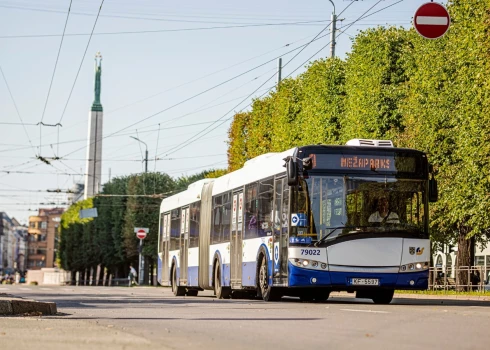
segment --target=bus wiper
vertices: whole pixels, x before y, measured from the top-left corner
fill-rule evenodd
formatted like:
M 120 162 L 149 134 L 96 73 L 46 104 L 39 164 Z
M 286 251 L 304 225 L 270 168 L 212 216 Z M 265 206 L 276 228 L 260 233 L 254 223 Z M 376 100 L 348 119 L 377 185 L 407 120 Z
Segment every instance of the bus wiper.
M 314 243 L 315 248 L 316 247 L 323 242 L 333 233 L 338 229 L 346 228 L 346 226 L 341 226 L 333 228 L 332 229 L 328 234 L 327 234 L 321 238 L 321 239 Z

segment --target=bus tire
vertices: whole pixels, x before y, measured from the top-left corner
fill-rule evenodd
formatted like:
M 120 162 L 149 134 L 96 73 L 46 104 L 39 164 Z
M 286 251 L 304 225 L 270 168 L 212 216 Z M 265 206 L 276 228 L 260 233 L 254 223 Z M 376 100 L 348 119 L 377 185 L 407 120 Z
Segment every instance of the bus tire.
M 221 272 L 220 263 L 216 261 L 215 265 L 214 274 L 214 288 L 215 294 L 218 299 L 227 299 L 229 298 L 231 293 L 231 289 L 229 287 L 225 287 L 221 285 Z
M 175 297 L 176 296 L 184 296 L 185 294 L 185 288 L 177 285 L 177 279 L 176 266 L 174 265 L 173 264 L 171 276 L 172 286 L 172 291 Z
M 282 296 L 282 290 L 279 288 L 275 288 L 268 285 L 269 277 L 267 261 L 265 254 L 259 254 L 258 275 L 257 279 L 258 287 L 257 285 L 258 292 L 264 301 L 277 301 L 281 300 Z
M 390 304 L 393 298 L 394 294 L 394 290 L 382 290 L 375 292 L 372 296 L 372 301 L 376 304 Z

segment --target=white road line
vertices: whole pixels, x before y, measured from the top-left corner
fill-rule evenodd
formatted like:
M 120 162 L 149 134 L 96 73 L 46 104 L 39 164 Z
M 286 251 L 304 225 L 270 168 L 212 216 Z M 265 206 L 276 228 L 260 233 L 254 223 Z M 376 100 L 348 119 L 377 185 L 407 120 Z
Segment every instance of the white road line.
M 339 309 L 342 311 L 356 312 L 373 313 L 389 314 L 391 312 L 384 311 L 368 310 L 350 309 Z
M 20 288 L 19 289 L 19 290 L 28 291 L 32 290 L 29 288 L 22 287 Z
M 2 287 L 0 287 L 0 290 L 8 290 L 8 288 Z
M 53 289 L 50 288 L 39 288 L 42 290 L 49 291 Z
M 417 16 L 416 19 L 416 23 L 419 25 L 448 25 L 448 18 L 446 17 L 425 16 Z

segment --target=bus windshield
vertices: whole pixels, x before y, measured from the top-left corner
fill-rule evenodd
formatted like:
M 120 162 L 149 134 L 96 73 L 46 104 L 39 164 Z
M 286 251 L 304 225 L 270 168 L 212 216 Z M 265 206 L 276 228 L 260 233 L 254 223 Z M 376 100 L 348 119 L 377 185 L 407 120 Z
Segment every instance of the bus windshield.
M 421 180 L 411 180 L 388 177 L 311 176 L 301 180 L 298 187 L 293 191 L 291 212 L 293 217 L 301 220 L 292 220 L 291 237 L 310 237 L 314 241 L 323 239 L 328 242 L 349 235 L 375 235 L 417 238 L 428 238 L 427 215 L 425 201 L 425 182 Z

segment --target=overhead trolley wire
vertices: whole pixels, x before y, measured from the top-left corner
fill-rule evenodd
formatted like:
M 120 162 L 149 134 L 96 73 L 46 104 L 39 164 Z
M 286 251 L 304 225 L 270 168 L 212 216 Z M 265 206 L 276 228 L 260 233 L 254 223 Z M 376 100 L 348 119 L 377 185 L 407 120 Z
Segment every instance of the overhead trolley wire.
M 198 136 L 210 128 L 214 124 L 223 119 L 227 115 L 240 106 L 243 102 L 247 100 L 261 88 L 269 81 L 277 75 L 275 73 L 263 83 L 243 100 L 235 106 L 229 111 L 225 113 L 222 117 L 212 124 L 202 130 L 190 138 L 166 151 L 165 153 L 171 152 L 181 147 L 189 144 L 200 138 Z M 287 66 L 291 62 L 303 51 L 323 33 L 329 26 L 326 26 L 310 41 L 305 45 L 304 45 L 300 51 L 295 54 L 292 58 L 287 61 L 283 68 Z M 216 127 L 212 129 L 208 132 L 203 134 L 203 136 L 214 130 L 225 122 L 230 119 L 226 119 Z M 353 4 L 351 3 L 338 15 L 340 15 Z M 240 110 L 240 112 L 252 104 L 252 102 Z M 262 96 L 269 92 L 272 88 L 261 95 Z M 290 76 L 293 73 L 290 73 L 286 78 Z M 196 136 L 197 138 L 193 140 Z
M 54 79 L 57 66 L 59 58 L 63 43 L 68 21 L 73 0 L 70 0 L 70 4 L 68 10 L 66 19 L 61 39 L 60 45 L 58 51 L 52 76 L 48 91 L 48 92 L 45 103 L 44 108 L 41 119 L 41 124 L 43 121 L 44 117 L 49 98 L 50 94 L 50 93 Z
M 187 146 L 203 137 L 216 129 L 222 125 L 226 122 L 233 118 L 233 116 L 224 120 L 222 120 L 225 116 L 229 114 L 232 110 L 231 110 L 217 120 L 221 120 L 223 121 L 210 130 L 204 133 L 203 132 L 208 129 L 209 129 L 210 125 L 183 143 L 179 144 L 179 145 L 168 150 L 166 153 L 170 152 L 178 148 L 181 149 Z M 379 0 L 359 17 L 358 19 L 353 22 L 349 24 L 345 30 L 349 29 L 354 24 L 361 19 L 371 16 L 372 14 L 365 16 L 369 11 L 376 6 L 383 0 Z M 329 45 L 330 45 L 330 41 L 318 51 L 285 77 L 287 78 L 309 61 L 315 56 Z M 238 113 L 242 112 L 246 108 L 247 108 L 253 104 L 253 101 L 241 109 Z M 394 5 L 402 1 L 401 0 L 396 3 L 388 6 L 376 12 L 377 13 Z M 259 87 L 263 86 L 269 80 L 273 78 L 271 77 Z M 269 91 L 267 91 L 258 98 L 260 98 L 265 95 Z M 352 3 L 341 12 L 342 14 Z M 234 107 L 237 108 L 243 101 Z M 249 96 L 251 96 L 258 90 L 256 90 Z M 291 60 L 287 62 L 288 64 Z M 197 136 L 197 138 L 193 138 Z
M 33 145 L 31 140 L 24 123 L 21 116 L 14 98 L 9 85 L 3 71 L 2 67 L 0 65 L 0 71 L 2 75 L 4 81 L 7 87 L 10 96 L 15 108 L 18 117 L 23 127 L 25 133 L 28 139 L 29 143 L 33 150 L 35 155 L 37 154 L 35 147 Z
M 112 136 L 130 128 L 138 124 L 154 117 L 158 115 L 174 108 L 182 104 L 202 95 L 219 87 L 244 75 L 265 65 L 276 60 L 278 58 L 300 49 L 306 45 L 309 45 L 309 43 L 304 45 L 299 46 L 281 55 L 267 61 L 246 71 L 235 76 L 220 83 L 202 91 L 190 97 L 183 100 L 164 109 L 150 115 L 142 119 L 108 135 L 101 138 L 101 140 Z M 65 157 L 88 147 L 88 145 L 77 149 L 64 155 Z M 315 39 L 319 40 L 321 37 Z M 96 142 L 101 141 L 97 140 Z
M 95 21 L 88 41 L 79 67 L 72 87 L 67 101 L 64 108 L 58 124 L 60 124 L 63 119 L 65 113 L 72 94 L 78 78 L 81 69 L 83 64 L 84 59 L 88 49 L 94 31 L 97 24 L 98 19 L 104 3 L 104 0 L 102 0 Z
M 289 26 L 309 24 L 317 23 L 320 25 L 328 20 L 324 20 L 322 21 L 309 21 L 295 22 L 275 23 L 253 24 L 222 26 L 201 27 L 191 28 L 164 29 L 158 30 L 127 31 L 111 32 L 94 32 L 92 36 L 111 35 L 120 35 L 143 34 L 163 33 L 180 32 L 200 31 L 207 30 L 229 29 L 242 28 L 267 27 L 282 26 Z M 0 39 L 11 39 L 34 38 L 49 38 L 62 36 L 59 34 L 33 34 L 31 35 L 8 35 L 0 36 Z M 91 33 L 71 33 L 69 34 L 65 34 L 65 37 L 87 36 Z

